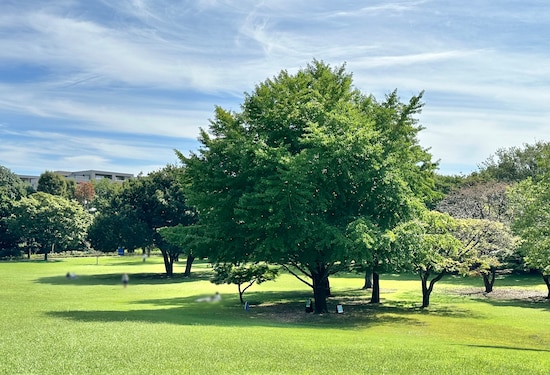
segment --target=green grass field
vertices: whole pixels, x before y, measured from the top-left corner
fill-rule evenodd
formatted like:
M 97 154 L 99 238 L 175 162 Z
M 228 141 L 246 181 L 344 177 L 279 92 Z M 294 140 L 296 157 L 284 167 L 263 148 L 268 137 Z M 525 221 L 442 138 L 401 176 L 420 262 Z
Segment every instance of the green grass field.
M 0 374 L 446 374 L 550 374 L 550 303 L 536 299 L 485 298 L 482 294 L 482 280 L 447 277 L 436 285 L 429 309 L 418 309 L 421 300 L 420 283 L 413 275 L 382 275 L 381 282 L 383 304 L 369 305 L 370 292 L 361 290 L 361 275 L 346 275 L 330 278 L 334 297 L 329 300 L 329 307 L 334 310 L 337 303 L 343 303 L 344 314 L 313 315 L 304 313 L 304 302 L 312 292 L 290 275 L 283 275 L 276 281 L 254 286 L 244 296 L 252 304 L 248 312 L 239 303 L 235 285 L 216 286 L 208 281 L 209 267 L 200 263 L 194 266 L 192 278 L 165 279 L 161 257 L 152 257 L 144 264 L 138 256 L 58 259 L 47 261 L 0 262 Z M 495 290 L 526 291 L 544 296 L 546 290 L 540 278 L 512 275 L 496 282 Z M 213 295 L 218 290 L 223 298 L 220 303 L 196 302 L 198 298 Z M 131 278 L 128 287 L 123 289 L 120 277 L 127 272 Z M 176 266 L 175 272 L 182 274 L 184 262 Z M 66 272 L 74 272 L 78 278 L 67 279 Z

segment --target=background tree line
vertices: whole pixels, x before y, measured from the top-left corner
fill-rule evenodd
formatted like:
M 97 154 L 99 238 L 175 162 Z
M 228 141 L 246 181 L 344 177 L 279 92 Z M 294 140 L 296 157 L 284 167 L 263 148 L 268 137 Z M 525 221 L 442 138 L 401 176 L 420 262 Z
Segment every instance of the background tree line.
M 395 90 L 380 101 L 357 90 L 344 66 L 334 68 L 315 60 L 295 74 L 284 72 L 257 85 L 252 93 L 247 93 L 239 113 L 217 108 L 208 129 L 201 130 L 201 149 L 188 156 L 176 151 L 181 162 L 120 184 L 102 181 L 75 184 L 48 170 L 41 175 L 36 193 L 5 167 L 0 168 L 0 256 L 5 257 L 87 248 L 111 253 L 121 246 L 129 250 L 160 248 L 168 276 L 173 274 L 173 265 L 183 253 L 188 259 L 185 274 L 189 275 L 194 257 L 208 258 L 217 271 L 216 281 L 247 285 L 255 280 L 262 282 L 277 276 L 273 266 L 281 267 L 312 288 L 317 313 L 327 312 L 326 300 L 330 295 L 330 275 L 343 271 L 364 272 L 366 280 L 372 280 L 372 302 L 380 302 L 380 275 L 389 272 L 413 271 L 420 276 L 425 307 L 435 284 L 447 273 L 482 276 L 486 292 L 492 291 L 497 273 L 502 269 L 535 270 L 541 273 L 549 291 L 550 258 L 548 245 L 549 143 L 541 142 L 516 148 L 500 149 L 479 166 L 479 170 L 466 176 L 438 176 L 437 163 L 432 161 L 430 153 L 419 144 L 417 136 L 423 129 L 417 118 L 423 106 L 421 92 L 403 103 Z

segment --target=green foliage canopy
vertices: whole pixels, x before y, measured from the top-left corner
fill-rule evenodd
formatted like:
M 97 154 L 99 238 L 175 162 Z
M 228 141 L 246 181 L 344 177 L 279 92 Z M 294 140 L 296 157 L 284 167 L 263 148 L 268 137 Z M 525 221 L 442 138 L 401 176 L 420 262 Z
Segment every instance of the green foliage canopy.
M 37 191 L 47 193 L 53 195 L 62 196 L 67 197 L 68 192 L 67 189 L 67 181 L 63 176 L 58 174 L 51 171 L 46 171 L 40 175 L 38 182 Z
M 18 242 L 25 244 L 28 249 L 34 248 L 40 253 L 44 253 L 46 261 L 48 252 L 52 250 L 57 251 L 83 247 L 87 231 L 92 219 L 90 214 L 77 202 L 58 196 L 42 192 L 38 192 L 15 202 L 8 224 L 9 231 L 18 238 Z
M 236 265 L 227 263 L 214 265 L 215 274 L 210 281 L 216 284 L 233 284 L 237 285 L 241 304 L 244 304 L 243 294 L 254 284 L 260 284 L 267 281 L 274 280 L 278 275 L 278 269 L 270 267 L 266 264 L 242 264 Z
M 533 269 L 540 271 L 548 289 L 548 298 L 550 298 L 550 181 L 547 176 L 544 180 L 536 182 L 529 178 L 519 183 L 509 190 L 509 196 L 513 219 L 512 228 L 522 239 L 521 249 L 524 255 L 524 259 L 527 266 Z
M 16 238 L 7 231 L 7 219 L 10 215 L 12 211 L 14 203 L 26 195 L 26 189 L 24 184 L 19 177 L 4 166 L 0 166 L 0 258 L 12 256 L 18 256 L 20 252 L 18 248 Z
M 479 174 L 482 178 L 495 180 L 505 182 L 518 182 L 530 178 L 538 180 L 550 171 L 548 161 L 550 154 L 550 142 L 539 141 L 534 144 L 525 144 L 521 147 L 500 148 L 497 152 L 482 163 Z
M 345 267 L 350 261 L 363 258 L 363 254 L 351 251 L 347 234 L 349 224 L 360 217 L 366 217 L 382 229 L 389 228 L 411 216 L 415 203 L 432 195 L 434 165 L 428 152 L 418 145 L 416 135 L 421 129 L 414 118 L 421 108 L 421 95 L 413 97 L 408 104 L 401 103 L 395 91 L 380 104 L 372 96 L 365 96 L 352 87 L 352 79 L 342 66 L 333 69 L 321 62 L 315 61 L 292 76 L 284 70 L 277 76 L 258 85 L 252 94 L 247 94 L 240 114 L 217 108 L 208 133 L 202 130 L 200 140 L 203 146 L 199 152 L 188 157 L 178 154 L 185 166 L 189 185 L 189 202 L 198 208 L 200 220 L 197 229 L 206 240 L 202 241 L 213 261 L 233 263 L 263 261 L 281 264 L 314 289 L 316 313 L 326 311 L 325 287 L 329 276 Z
M 148 175 L 129 180 L 124 183 L 120 191 L 113 194 L 109 205 L 107 206 L 101 201 L 96 202 L 100 205 L 101 210 L 95 220 L 90 232 L 91 242 L 101 250 L 114 249 L 120 245 L 131 249 L 155 246 L 161 250 L 164 258 L 166 272 L 170 277 L 173 272 L 173 264 L 183 249 L 164 241 L 158 231 L 160 228 L 174 226 L 179 224 L 188 225 L 195 221 L 195 212 L 187 206 L 184 188 L 181 178 L 183 171 L 181 167 L 168 165 L 163 168 Z M 104 190 L 109 197 L 108 189 L 98 189 L 100 193 Z M 103 233 L 109 233 L 107 237 Z
M 509 225 L 495 221 L 483 219 L 459 219 L 458 226 L 455 232 L 455 236 L 462 242 L 464 251 L 475 258 L 469 272 L 482 276 L 484 283 L 486 293 L 492 292 L 494 284 L 497 268 L 501 266 L 503 262 L 515 252 L 519 239 L 512 234 Z
M 406 258 L 411 269 L 419 275 L 422 283 L 422 307 L 428 307 L 430 302 L 430 296 L 436 283 L 441 280 L 446 273 L 455 272 L 466 274 L 474 260 L 472 249 L 463 246 L 462 242 L 453 235 L 458 228 L 458 222 L 448 214 L 427 210 L 417 218 L 399 225 L 393 231 L 396 239 L 393 245 L 407 250 L 409 254 Z

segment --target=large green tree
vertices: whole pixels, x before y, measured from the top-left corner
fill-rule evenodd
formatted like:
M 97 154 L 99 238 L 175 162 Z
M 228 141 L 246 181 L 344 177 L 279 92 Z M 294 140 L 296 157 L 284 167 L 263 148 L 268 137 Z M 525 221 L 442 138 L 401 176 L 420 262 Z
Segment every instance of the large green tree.
M 109 205 L 102 207 L 91 230 L 91 242 L 103 250 L 113 248 L 120 245 L 133 249 L 138 247 L 145 248 L 155 246 L 160 249 L 164 259 L 165 269 L 168 276 L 173 275 L 173 266 L 179 255 L 184 250 L 164 240 L 159 232 L 159 228 L 175 226 L 179 224 L 186 226 L 192 224 L 195 220 L 195 212 L 187 205 L 184 187 L 181 177 L 183 172 L 181 167 L 169 165 L 163 168 L 153 172 L 148 175 L 129 180 L 124 183 L 120 192 L 114 194 Z M 102 227 L 109 235 L 111 246 L 102 237 Z
M 26 189 L 24 184 L 19 177 L 4 166 L 0 166 L 0 258 L 3 257 L 16 256 L 20 255 L 20 251 L 17 245 L 16 239 L 7 231 L 7 219 L 11 213 L 15 202 L 25 196 L 26 196 Z
M 550 300 L 550 179 L 546 176 L 543 180 L 536 182 L 529 178 L 517 184 L 509 192 L 510 204 L 514 219 L 512 225 L 512 229 L 522 238 L 521 250 L 524 256 L 525 264 L 530 268 L 540 272 L 547 287 L 548 291 L 548 297 Z
M 428 153 L 418 145 L 416 135 L 421 128 L 413 117 L 421 108 L 420 96 L 413 97 L 409 103 L 401 103 L 395 91 L 381 103 L 353 88 L 351 75 L 342 67 L 333 68 L 319 61 L 315 61 L 293 75 L 283 70 L 279 75 L 256 86 L 254 91 L 246 95 L 240 114 L 217 108 L 208 133 L 202 130 L 200 140 L 203 145 L 199 152 L 188 157 L 178 154 L 186 167 L 189 186 L 189 202 L 199 210 L 199 225 L 191 229 L 203 239 L 197 243 L 207 248 L 211 260 L 216 263 L 240 263 L 262 261 L 280 264 L 313 289 L 316 313 L 327 312 L 327 288 L 329 276 L 349 266 L 350 262 L 362 259 L 366 256 L 358 247 L 350 246 L 349 224 L 362 217 L 375 223 L 382 231 L 409 217 L 415 198 L 422 199 L 430 195 L 434 165 Z
M 49 252 L 67 250 L 84 246 L 87 229 L 91 222 L 91 215 L 76 201 L 42 192 L 37 192 L 28 197 L 24 197 L 15 203 L 8 224 L 9 231 L 18 238 L 19 242 L 27 248 L 29 252 L 33 249 L 39 253 L 43 253 L 45 261 Z
M 492 179 L 504 182 L 518 182 L 530 178 L 537 180 L 550 172 L 550 166 L 547 159 L 550 154 L 550 142 L 539 141 L 534 144 L 525 144 L 521 147 L 499 148 L 497 152 L 482 163 L 479 172 L 480 176 L 486 179 Z
M 93 222 L 88 230 L 88 238 L 92 247 L 96 250 L 104 252 L 114 252 L 120 247 L 125 248 L 131 251 L 153 243 L 152 235 L 150 230 L 145 223 L 140 220 L 134 212 L 128 211 L 103 211 L 95 215 Z

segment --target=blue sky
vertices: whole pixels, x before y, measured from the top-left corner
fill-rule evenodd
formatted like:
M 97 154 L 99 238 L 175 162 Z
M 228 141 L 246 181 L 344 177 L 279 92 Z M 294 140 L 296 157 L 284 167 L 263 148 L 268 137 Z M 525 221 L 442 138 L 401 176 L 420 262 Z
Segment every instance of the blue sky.
M 425 107 L 419 119 L 424 128 L 419 137 L 421 145 L 431 150 L 434 160 L 440 160 L 440 174 L 468 174 L 498 149 L 550 140 L 550 8 L 548 0 L 397 1 L 271 0 L 206 0 L 188 1 L 166 0 L 51 0 L 1 0 L 0 5 L 0 164 L 19 174 L 39 174 L 47 170 L 79 170 L 94 169 L 145 174 L 177 161 L 173 148 L 186 154 L 198 148 L 197 136 L 200 127 L 207 128 L 216 105 L 238 112 L 245 92 L 251 92 L 255 85 L 285 69 L 294 72 L 316 58 L 332 65 L 346 64 L 357 88 L 382 100 L 385 94 L 397 89 L 403 101 L 425 89 Z

